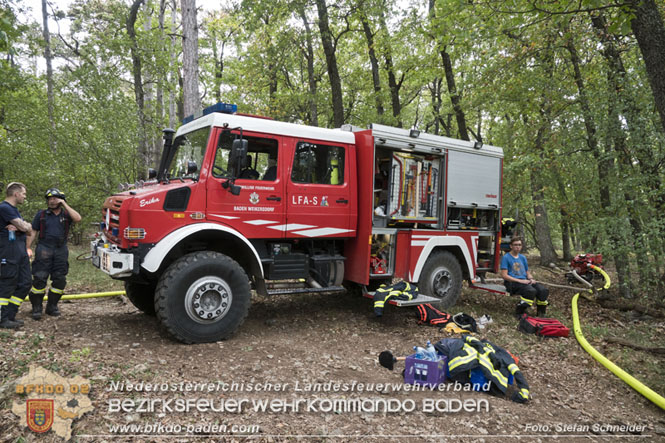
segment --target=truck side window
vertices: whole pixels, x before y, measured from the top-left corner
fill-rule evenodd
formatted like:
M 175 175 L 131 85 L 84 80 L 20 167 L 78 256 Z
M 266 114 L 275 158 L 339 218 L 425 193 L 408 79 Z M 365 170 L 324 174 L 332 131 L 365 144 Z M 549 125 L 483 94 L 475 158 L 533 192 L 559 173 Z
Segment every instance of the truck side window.
M 334 185 L 344 185 L 345 151 L 343 147 L 309 143 L 307 142 L 299 142 L 296 147 L 291 178 L 294 183 L 304 183 Z
M 240 179 L 273 181 L 277 179 L 276 169 L 278 154 L 278 142 L 274 139 L 249 136 L 242 135 L 248 142 L 248 153 L 246 162 L 247 164 L 236 178 Z M 228 168 L 228 163 L 232 142 L 238 135 L 229 131 L 224 131 L 220 136 L 217 146 L 215 157 L 212 169 L 212 176 L 219 178 L 224 178 L 231 177 L 232 172 Z

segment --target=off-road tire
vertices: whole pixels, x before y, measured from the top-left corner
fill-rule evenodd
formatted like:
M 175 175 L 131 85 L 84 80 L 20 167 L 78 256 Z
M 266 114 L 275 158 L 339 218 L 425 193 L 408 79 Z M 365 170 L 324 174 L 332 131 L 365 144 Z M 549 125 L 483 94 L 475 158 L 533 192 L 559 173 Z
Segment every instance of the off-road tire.
M 135 307 L 147 315 L 152 316 L 156 315 L 154 302 L 155 296 L 156 284 L 143 284 L 132 282 L 124 282 L 126 296 Z
M 155 307 L 158 319 L 172 337 L 184 343 L 199 343 L 214 342 L 226 339 L 232 336 L 244 321 L 248 313 L 251 293 L 247 275 L 239 264 L 228 256 L 213 251 L 201 251 L 188 254 L 177 260 L 168 267 L 159 280 L 155 298 Z
M 456 257 L 451 253 L 447 251 L 439 251 L 434 253 L 430 256 L 422 270 L 418 284 L 418 289 L 422 294 L 438 298 L 440 300 L 437 304 L 440 308 L 445 309 L 452 307 L 456 303 L 458 298 L 461 293 L 462 281 L 462 272 L 460 264 Z

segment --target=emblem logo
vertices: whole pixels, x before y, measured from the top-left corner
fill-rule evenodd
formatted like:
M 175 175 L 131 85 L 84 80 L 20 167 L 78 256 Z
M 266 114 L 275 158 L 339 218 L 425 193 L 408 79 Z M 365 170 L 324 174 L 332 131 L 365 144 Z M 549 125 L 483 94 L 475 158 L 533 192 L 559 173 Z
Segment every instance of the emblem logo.
M 259 203 L 259 196 L 256 192 L 252 192 L 254 193 L 251 193 L 249 199 L 250 203 L 255 204 Z
M 328 198 L 327 196 L 323 196 L 321 202 L 321 206 L 325 206 L 325 207 L 329 206 L 328 202 Z
M 33 399 L 29 399 L 26 401 L 27 409 L 27 426 L 33 431 L 37 433 L 43 433 L 48 431 L 53 424 L 54 416 L 54 400 Z

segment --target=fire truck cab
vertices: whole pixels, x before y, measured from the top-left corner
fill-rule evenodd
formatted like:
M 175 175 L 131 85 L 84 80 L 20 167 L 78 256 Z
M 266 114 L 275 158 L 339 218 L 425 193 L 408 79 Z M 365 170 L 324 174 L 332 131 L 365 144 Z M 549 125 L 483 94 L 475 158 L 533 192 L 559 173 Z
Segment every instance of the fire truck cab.
M 128 298 L 143 312 L 156 316 L 175 338 L 186 343 L 216 341 L 230 337 L 244 321 L 249 308 L 251 289 L 263 294 L 343 290 L 342 284 L 374 287 L 397 278 L 418 284 L 419 291 L 446 306 L 454 304 L 460 294 L 462 281 L 498 269 L 501 192 L 502 150 L 496 147 L 375 124 L 369 130 L 348 126 L 332 130 L 236 114 L 233 106 L 219 104 L 205 110 L 204 115 L 182 125 L 177 132 L 165 130 L 164 152 L 154 179 L 128 187 L 104 201 L 100 237 L 91 244 L 94 265 L 114 278 L 124 280 Z

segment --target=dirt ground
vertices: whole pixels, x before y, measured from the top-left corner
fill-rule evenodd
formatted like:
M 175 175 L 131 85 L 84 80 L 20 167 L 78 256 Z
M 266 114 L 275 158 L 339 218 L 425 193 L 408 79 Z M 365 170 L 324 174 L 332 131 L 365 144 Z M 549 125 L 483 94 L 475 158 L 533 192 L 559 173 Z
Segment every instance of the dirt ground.
M 591 358 L 572 337 L 544 340 L 519 333 L 511 316 L 516 301 L 508 297 L 465 289 L 455 312 L 465 311 L 477 318 L 488 313 L 495 320 L 478 335 L 512 351 L 519 357 L 519 365 L 530 384 L 532 399 L 527 405 L 479 393 L 460 391 L 403 391 L 401 372 L 404 366 L 400 361 L 393 372 L 378 365 L 377 354 L 386 349 L 397 355 L 407 355 L 413 346 L 451 336 L 431 326 L 418 325 L 413 308 L 388 307 L 381 321 L 374 317 L 370 300 L 352 294 L 255 297 L 247 320 L 233 339 L 213 344 L 181 345 L 161 331 L 156 319 L 142 314 L 123 297 L 102 298 L 62 303 L 63 316 L 35 322 L 28 318 L 29 302 L 23 305 L 20 316 L 26 323 L 20 332 L 1 332 L 3 388 L 0 392 L 0 441 L 61 441 L 52 432 L 42 435 L 33 433 L 10 410 L 12 401 L 20 400 L 11 383 L 31 366 L 42 366 L 63 376 L 81 375 L 92 382 L 90 395 L 96 409 L 73 423 L 73 441 L 356 441 L 360 440 L 383 441 L 411 440 L 434 441 L 606 441 L 665 440 L 665 414 Z M 243 410 L 218 412 L 195 410 L 184 412 L 158 410 L 151 412 L 113 410 L 118 401 L 146 399 L 181 399 L 238 400 Z M 552 313 L 570 326 L 570 291 L 552 290 Z M 176 390 L 166 392 L 126 392 L 118 383 L 168 384 Z M 186 392 L 187 383 L 215 384 L 217 392 Z M 356 398 L 362 401 L 363 411 L 335 410 L 331 404 L 348 405 Z M 597 308 L 581 303 L 582 326 L 589 316 L 597 319 Z M 113 425 L 153 425 L 151 432 L 136 428 L 119 432 Z M 253 405 L 272 399 L 274 411 L 255 410 Z M 665 323 L 653 321 L 656 337 L 665 333 Z M 227 428 L 213 433 L 202 426 L 216 424 Z M 465 401 L 470 411 L 457 411 L 459 400 Z M 380 404 L 392 404 L 397 411 L 385 411 Z

